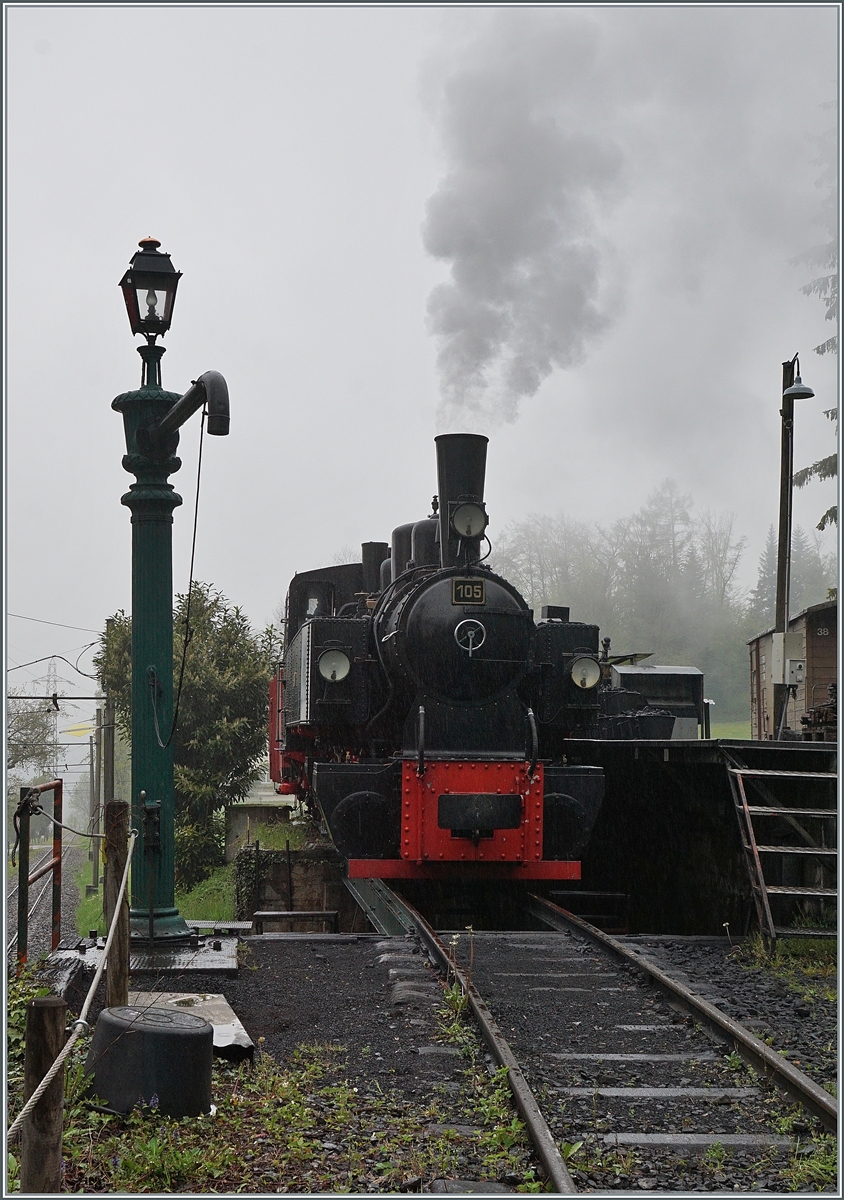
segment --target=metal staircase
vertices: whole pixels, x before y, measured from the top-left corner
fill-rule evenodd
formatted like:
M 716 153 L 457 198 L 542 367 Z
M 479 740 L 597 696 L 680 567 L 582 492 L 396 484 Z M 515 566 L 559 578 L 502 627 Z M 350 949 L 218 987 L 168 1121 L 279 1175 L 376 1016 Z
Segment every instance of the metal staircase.
M 778 938 L 836 938 L 835 919 L 837 895 L 837 777 L 836 773 L 799 770 L 774 770 L 749 767 L 732 747 L 724 755 L 759 926 L 764 937 L 773 943 Z

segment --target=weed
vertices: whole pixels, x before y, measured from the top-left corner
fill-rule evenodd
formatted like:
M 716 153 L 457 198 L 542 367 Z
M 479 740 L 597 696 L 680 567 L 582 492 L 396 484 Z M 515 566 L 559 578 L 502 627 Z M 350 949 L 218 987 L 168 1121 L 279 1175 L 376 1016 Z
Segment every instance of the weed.
M 49 994 L 49 988 L 39 985 L 34 976 L 33 966 L 25 967 L 18 978 L 14 977 L 14 968 L 11 964 L 8 969 L 7 1000 L 7 1090 L 9 1101 L 9 1116 L 10 1122 L 23 1104 L 22 1091 L 23 1085 L 24 1053 L 27 1009 L 31 999 Z
M 832 985 L 813 991 L 808 981 L 814 979 L 829 979 L 837 977 L 837 946 L 834 939 L 824 940 L 793 938 L 780 939 L 775 943 L 773 953 L 769 954 L 762 936 L 758 932 L 749 937 L 731 956 L 744 967 L 759 969 L 771 974 L 810 1001 L 822 994 L 832 1001 L 838 994 Z
M 253 1069 L 215 1060 L 211 1085 L 217 1115 L 177 1120 L 144 1106 L 124 1117 L 92 1111 L 83 1095 L 85 1047 L 81 1042 L 68 1061 L 62 1155 L 65 1162 L 64 1190 L 70 1193 L 267 1193 L 282 1185 L 300 1193 L 396 1192 L 408 1178 L 459 1177 L 469 1155 L 480 1177 L 493 1178 L 514 1172 L 524 1193 L 544 1190 L 530 1166 L 530 1148 L 524 1127 L 513 1107 L 506 1068 L 489 1075 L 480 1038 L 471 1023 L 448 1014 L 450 1024 L 463 1027 L 460 1036 L 467 1054 L 458 1115 L 450 1092 L 431 1092 L 425 1113 L 375 1082 L 359 1092 L 346 1078 L 346 1048 L 333 1042 L 298 1046 L 281 1066 L 258 1047 Z M 12 1116 L 21 1103 L 23 1034 L 27 999 L 40 990 L 26 974 L 9 985 L 9 1099 Z M 426 1121 L 444 1126 L 455 1120 L 482 1127 L 477 1134 L 421 1132 Z M 19 1188 L 19 1160 L 13 1146 L 7 1161 L 7 1191 Z
M 318 827 L 309 820 L 287 821 L 274 822 L 272 825 L 260 824 L 250 830 L 250 843 L 259 842 L 261 850 L 285 850 L 288 842 L 291 850 L 298 850 L 317 839 L 319 835 Z
M 820 1135 L 811 1144 L 811 1152 L 807 1155 L 801 1153 L 802 1147 L 793 1155 L 788 1165 L 782 1169 L 781 1175 L 787 1181 L 790 1190 L 821 1190 L 837 1183 L 837 1139 L 831 1135 Z
M 705 1164 L 713 1170 L 718 1171 L 723 1167 L 727 1157 L 727 1152 L 722 1143 L 715 1141 L 712 1145 L 708 1147 L 703 1157 Z

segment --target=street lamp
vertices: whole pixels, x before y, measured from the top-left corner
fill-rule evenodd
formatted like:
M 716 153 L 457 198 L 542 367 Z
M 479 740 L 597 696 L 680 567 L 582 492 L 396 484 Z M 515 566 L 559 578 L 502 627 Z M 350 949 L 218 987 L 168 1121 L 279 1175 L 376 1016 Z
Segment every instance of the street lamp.
M 140 250 L 134 254 L 129 267 L 120 282 L 133 334 L 143 334 L 151 345 L 157 336 L 162 336 L 170 327 L 178 282 L 181 275 L 172 265 L 169 254 L 159 252 L 160 241 L 150 236 L 139 241 Z
M 136 480 L 121 500 L 132 513 L 132 823 L 141 836 L 132 861 L 131 936 L 167 943 L 190 937 L 190 931 L 174 904 L 173 657 L 172 513 L 183 502 L 167 479 L 182 466 L 176 454 L 180 426 L 204 404 L 208 411 L 208 434 L 225 436 L 229 431 L 229 402 L 226 381 L 214 370 L 201 375 L 183 396 L 162 390 L 160 364 L 165 348 L 154 343 L 169 329 L 180 272 L 175 271 L 167 254 L 158 253 L 159 241 L 147 236 L 120 282 L 133 334 L 143 334 L 146 344 L 137 347 L 143 363 L 140 389 L 117 396 L 111 406 L 123 416 L 126 450 L 122 465 Z
M 782 404 L 781 465 L 775 618 L 773 663 L 774 695 L 774 735 L 777 740 L 781 738 L 785 722 L 790 686 L 786 679 L 786 650 L 790 581 L 793 475 L 793 433 L 794 401 L 813 398 L 814 391 L 801 381 L 799 359 L 796 354 L 793 359 L 782 363 Z

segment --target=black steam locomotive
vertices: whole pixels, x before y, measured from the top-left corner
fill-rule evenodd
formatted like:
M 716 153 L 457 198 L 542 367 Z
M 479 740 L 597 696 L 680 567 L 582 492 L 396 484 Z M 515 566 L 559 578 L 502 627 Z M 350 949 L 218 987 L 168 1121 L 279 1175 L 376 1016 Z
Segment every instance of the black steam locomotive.
M 430 517 L 394 529 L 391 543 L 363 543 L 361 561 L 295 575 L 286 602 L 285 654 L 270 691 L 270 772 L 280 791 L 316 803 L 352 877 L 407 878 L 578 879 L 582 855 L 603 799 L 603 770 L 566 762 L 566 738 L 619 736 L 619 722 L 628 721 L 628 736 L 670 737 L 674 717 L 650 707 L 642 696 L 608 687 L 608 642 L 600 655 L 598 626 L 569 621 L 567 609 L 544 608 L 539 623 L 515 587 L 484 564 L 487 520 L 484 495 L 487 437 L 455 434 L 436 437 L 438 490 Z

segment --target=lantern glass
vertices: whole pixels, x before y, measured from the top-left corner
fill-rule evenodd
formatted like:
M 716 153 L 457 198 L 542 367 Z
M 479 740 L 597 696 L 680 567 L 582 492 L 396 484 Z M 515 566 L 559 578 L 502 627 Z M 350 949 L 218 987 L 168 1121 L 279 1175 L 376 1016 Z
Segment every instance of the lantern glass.
M 139 243 L 142 250 L 134 255 L 130 266 L 120 283 L 133 334 L 142 334 L 152 341 L 165 333 L 170 326 L 180 272 L 175 271 L 171 264 L 169 255 L 158 253 L 159 242 L 152 238 L 148 238 Z
M 132 289 L 136 292 L 136 304 L 140 322 L 144 330 L 160 329 L 162 333 L 169 328 L 176 289 L 174 277 L 167 281 L 135 276 Z

